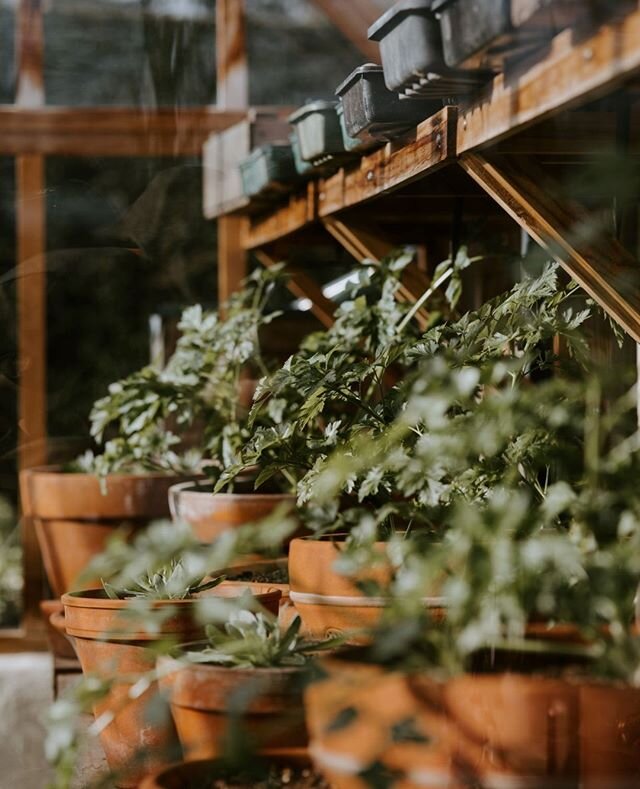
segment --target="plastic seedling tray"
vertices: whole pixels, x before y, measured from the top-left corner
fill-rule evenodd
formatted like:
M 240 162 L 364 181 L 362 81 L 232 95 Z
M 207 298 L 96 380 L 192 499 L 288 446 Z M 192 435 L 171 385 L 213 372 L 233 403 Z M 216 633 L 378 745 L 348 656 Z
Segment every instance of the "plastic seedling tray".
M 382 144 L 382 142 L 374 139 L 363 140 L 350 136 L 347 130 L 342 103 L 340 102 L 337 108 L 345 150 L 351 153 L 358 154 L 364 153 Z
M 350 154 L 345 150 L 340 123 L 337 112 L 337 102 L 315 101 L 305 105 L 290 116 L 289 121 L 294 127 L 298 138 L 301 158 L 315 166 L 321 166 L 330 163 L 336 167 L 343 160 L 351 158 Z
M 476 67 L 482 63 L 499 67 L 506 56 L 514 57 L 542 45 L 552 37 L 555 31 L 552 26 L 543 23 L 538 26 L 515 26 L 512 17 L 512 0 L 433 0 L 433 11 L 439 17 L 445 62 L 452 67 L 465 66 Z
M 439 105 L 426 101 L 420 103 L 404 101 L 386 87 L 383 67 L 372 64 L 365 64 L 355 70 L 337 89 L 336 94 L 340 96 L 346 130 L 349 137 L 359 139 L 366 143 L 385 142 L 397 137 L 439 109 Z
M 249 198 L 270 194 L 287 193 L 299 178 L 291 145 L 283 144 L 268 144 L 255 149 L 240 165 L 244 194 Z
M 307 180 L 326 174 L 332 168 L 316 166 L 304 160 L 301 155 L 298 137 L 296 132 L 292 131 L 290 138 L 291 145 L 295 163 L 296 170 L 300 179 Z
M 445 62 L 439 21 L 434 14 L 431 0 L 401 0 L 385 13 L 369 30 L 369 39 L 379 43 L 386 86 L 391 91 L 402 93 L 407 98 L 415 99 L 434 98 L 448 99 L 460 95 L 465 95 L 487 80 L 492 74 L 485 71 L 475 73 L 451 69 Z M 416 85 L 422 85 L 422 92 L 416 92 Z M 426 89 L 427 83 L 432 83 L 430 89 Z

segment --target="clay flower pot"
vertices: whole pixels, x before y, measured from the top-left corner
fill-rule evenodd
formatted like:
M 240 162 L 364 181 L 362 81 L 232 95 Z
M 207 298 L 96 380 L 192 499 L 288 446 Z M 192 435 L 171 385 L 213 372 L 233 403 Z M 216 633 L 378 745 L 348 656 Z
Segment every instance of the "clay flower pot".
M 111 770 L 118 774 L 119 786 L 136 786 L 143 775 L 166 764 L 177 755 L 177 738 L 168 710 L 158 706 L 160 698 L 157 683 L 152 683 L 132 700 L 128 693 L 138 681 L 140 675 L 154 668 L 156 656 L 151 646 L 160 641 L 170 639 L 178 643 L 203 638 L 203 628 L 194 619 L 194 599 L 175 601 L 153 601 L 152 608 L 173 612 L 163 622 L 158 632 L 147 632 L 139 618 L 123 615 L 131 605 L 132 600 L 114 600 L 107 598 L 102 590 L 91 590 L 63 595 L 62 599 L 65 609 L 67 635 L 71 636 L 84 674 L 94 674 L 116 681 L 105 698 L 93 708 L 96 720 L 105 714 L 113 719 L 99 734 Z M 280 594 L 275 591 L 258 596 L 257 601 L 273 613 L 277 613 Z M 205 594 L 220 597 L 237 597 L 244 591 L 235 587 L 230 588 L 223 583 Z
M 176 521 L 185 522 L 191 526 L 197 538 L 204 543 L 211 543 L 225 531 L 258 521 L 270 515 L 274 509 L 284 503 L 290 504 L 292 510 L 295 506 L 296 496 L 287 494 L 250 492 L 213 494 L 210 484 L 188 482 L 173 486 L 169 491 L 169 504 L 172 517 Z
M 242 776 L 236 776 L 224 762 L 213 760 L 201 760 L 174 765 L 146 778 L 140 785 L 140 789 L 201 789 L 212 786 L 217 782 L 231 779 L 237 785 L 237 779 Z M 322 786 L 321 782 L 311 774 L 311 762 L 304 753 L 292 753 L 269 757 L 262 766 L 255 763 L 250 764 L 251 774 L 246 780 L 246 785 L 251 788 L 272 770 L 286 771 L 282 778 L 274 777 L 278 785 L 285 785 L 291 789 L 312 789 Z
M 400 776 L 398 785 L 406 789 L 428 786 L 547 787 L 599 789 L 604 786 L 620 789 L 640 785 L 640 689 L 593 681 L 508 673 L 489 675 L 467 674 L 438 682 L 425 673 L 410 675 L 347 659 L 329 658 L 322 661 L 326 677 L 305 691 L 305 707 L 310 739 L 310 752 L 315 763 L 338 789 L 360 786 L 360 774 L 376 763 Z
M 381 565 L 355 578 L 350 578 L 339 573 L 333 568 L 344 546 L 345 535 L 334 535 L 318 539 L 309 537 L 291 541 L 289 556 L 290 598 L 302 620 L 304 633 L 317 638 L 322 638 L 353 633 L 348 639 L 353 643 L 361 640 L 356 631 L 375 627 L 388 601 L 383 597 L 372 597 L 364 595 L 357 586 L 357 581 L 366 579 L 386 586 L 391 577 L 391 567 Z M 425 600 L 425 605 L 434 608 L 434 617 L 440 616 L 444 602 L 442 598 L 435 595 Z M 381 541 L 375 545 L 383 554 L 386 545 Z
M 397 786 L 406 789 L 432 786 L 462 789 L 463 785 L 455 780 L 450 743 L 454 733 L 442 707 L 442 685 L 434 681 L 425 680 L 419 696 L 413 691 L 413 676 L 349 659 L 330 657 L 322 660 L 323 679 L 310 685 L 305 692 L 305 712 L 310 741 L 309 752 L 315 765 L 335 789 L 364 789 L 368 784 L 362 775 L 375 765 L 399 776 Z
M 60 600 L 44 600 L 40 602 L 40 610 L 46 623 L 47 637 L 51 653 L 54 657 L 69 660 L 76 660 L 76 654 L 74 649 L 66 634 L 66 630 L 64 612 L 64 607 Z
M 264 752 L 270 750 L 305 746 L 307 741 L 302 702 L 302 686 L 303 669 L 295 667 L 275 668 L 232 668 L 211 664 L 193 664 L 162 656 L 158 661 L 161 687 L 165 690 L 170 702 L 172 714 L 185 755 L 188 760 L 212 758 L 225 755 L 225 738 L 230 734 L 230 721 L 234 719 L 234 710 L 241 704 L 241 736 L 249 739 L 257 751 Z
M 73 588 L 78 588 L 76 580 L 94 556 L 102 552 L 107 541 L 119 527 L 125 525 L 133 531 L 144 528 L 151 520 L 170 516 L 167 498 L 169 487 L 186 478 L 168 474 L 110 475 L 106 477 L 104 490 L 97 476 L 83 473 L 64 473 L 57 467 L 43 467 L 21 471 L 20 486 L 24 515 L 33 519 L 48 580 L 53 593 L 58 597 Z M 84 588 L 95 586 L 97 581 L 88 581 Z

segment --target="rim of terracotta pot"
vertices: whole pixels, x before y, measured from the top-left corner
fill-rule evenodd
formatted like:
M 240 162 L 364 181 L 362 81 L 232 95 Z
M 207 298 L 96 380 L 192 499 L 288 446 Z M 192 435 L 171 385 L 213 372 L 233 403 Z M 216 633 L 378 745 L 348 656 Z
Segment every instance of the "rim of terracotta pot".
M 203 782 L 216 778 L 215 771 L 223 767 L 223 761 L 219 760 L 197 760 L 175 764 L 165 768 L 145 778 L 140 785 L 138 789 L 192 789 L 207 785 Z M 311 769 L 313 766 L 306 748 L 280 750 L 275 754 L 259 757 L 260 761 L 268 765 L 292 766 L 301 769 Z M 189 774 L 189 778 L 185 778 L 185 774 Z
M 118 613 L 124 611 L 135 602 L 135 598 L 116 600 L 107 597 L 103 589 L 95 589 L 67 593 L 60 598 L 65 607 L 67 635 L 93 640 L 120 641 L 132 640 L 139 641 L 153 641 L 168 635 L 177 635 L 184 638 L 194 637 L 203 632 L 203 627 L 190 620 L 195 603 L 212 598 L 239 598 L 246 590 L 260 604 L 268 608 L 270 603 L 277 612 L 281 595 L 280 590 L 274 589 L 262 592 L 253 592 L 248 585 L 230 586 L 223 582 L 218 586 L 200 595 L 186 599 L 172 600 L 148 600 L 148 605 L 155 610 L 167 609 L 174 612 L 163 624 L 158 634 L 152 633 L 138 627 L 144 616 L 141 612 L 137 625 L 135 617 L 130 623 L 120 618 L 121 627 L 114 627 L 113 623 Z M 93 612 L 89 629 L 86 622 L 87 611 Z M 74 621 L 74 616 L 80 617 L 80 621 Z
M 100 478 L 97 474 L 88 472 L 64 471 L 62 465 L 47 465 L 43 466 L 30 467 L 22 472 L 28 475 L 47 476 L 58 478 L 63 477 L 76 480 L 82 477 L 92 479 L 99 483 Z M 104 476 L 107 479 L 158 479 L 194 477 L 200 476 L 196 473 L 179 473 L 172 471 L 150 471 L 131 473 L 126 472 L 120 473 L 110 473 Z
M 173 496 L 187 496 L 202 501 L 206 499 L 214 498 L 218 500 L 238 501 L 242 499 L 247 499 L 253 501 L 273 501 L 279 499 L 296 501 L 296 494 L 278 493 L 262 493 L 258 491 L 238 493 L 226 493 L 222 492 L 218 493 L 213 492 L 211 483 L 188 481 L 172 485 L 169 491 L 170 502 Z

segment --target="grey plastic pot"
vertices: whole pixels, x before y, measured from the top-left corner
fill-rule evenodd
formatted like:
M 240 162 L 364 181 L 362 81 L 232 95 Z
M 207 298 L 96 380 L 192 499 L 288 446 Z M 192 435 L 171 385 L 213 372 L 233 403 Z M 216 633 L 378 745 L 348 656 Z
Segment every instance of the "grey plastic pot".
M 385 13 L 368 31 L 369 39 L 379 43 L 386 86 L 389 90 L 401 93 L 408 99 L 450 99 L 470 92 L 487 79 L 487 73 L 456 69 L 452 69 L 445 63 L 439 22 L 433 11 L 432 0 L 401 0 Z
M 293 184 L 298 180 L 298 175 L 291 146 L 284 144 L 268 144 L 255 149 L 246 160 L 240 163 L 240 168 L 244 194 L 248 197 L 254 197 L 288 192 Z
M 346 150 L 355 154 L 363 154 L 382 144 L 382 141 L 371 139 L 365 140 L 361 140 L 356 137 L 351 137 L 347 130 L 342 103 L 340 102 L 337 109 L 343 138 L 343 142 Z
M 386 88 L 383 67 L 369 63 L 355 69 L 343 83 L 337 88 L 336 93 L 341 99 L 346 130 L 349 136 L 367 142 L 388 141 L 402 134 L 439 109 L 439 104 L 430 101 L 410 102 L 400 99 L 398 95 Z
M 300 154 L 303 160 L 317 166 L 331 162 L 337 165 L 343 160 L 350 158 L 349 154 L 345 149 L 337 111 L 337 102 L 315 101 L 305 105 L 290 116 L 289 121 L 294 127 L 297 135 L 300 148 Z
M 296 170 L 300 179 L 304 180 L 308 180 L 327 173 L 327 171 L 331 171 L 331 156 L 325 166 L 315 166 L 302 158 L 298 136 L 295 130 L 290 134 L 290 139 Z
M 545 25 L 534 27 L 516 27 L 512 20 L 512 0 L 433 0 L 432 10 L 439 19 L 442 38 L 444 59 L 448 66 L 477 66 L 480 60 L 492 64 L 497 58 L 497 66 L 507 54 L 512 56 L 539 46 L 552 37 L 554 31 L 553 27 Z

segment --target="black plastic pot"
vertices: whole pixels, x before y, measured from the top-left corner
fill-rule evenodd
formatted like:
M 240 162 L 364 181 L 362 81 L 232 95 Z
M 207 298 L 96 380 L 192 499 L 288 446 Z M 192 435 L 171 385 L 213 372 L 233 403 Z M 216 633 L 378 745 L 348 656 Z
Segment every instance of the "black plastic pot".
M 239 165 L 241 173 L 244 194 L 248 197 L 254 197 L 288 192 L 293 184 L 299 179 L 291 146 L 283 144 L 267 144 L 256 149 Z
M 482 64 L 499 67 L 506 56 L 512 57 L 542 45 L 552 37 L 555 30 L 542 19 L 540 25 L 516 27 L 512 19 L 512 0 L 433 0 L 432 9 L 440 21 L 445 63 L 451 67 L 464 66 L 476 67 Z
M 343 83 L 337 88 L 336 93 L 341 99 L 346 130 L 350 137 L 359 139 L 366 143 L 385 142 L 398 136 L 438 110 L 440 104 L 423 100 L 421 103 L 404 101 L 386 87 L 383 68 L 374 64 L 366 64 L 355 69 Z
M 363 154 L 382 144 L 382 141 L 375 140 L 372 138 L 364 141 L 355 137 L 351 137 L 348 132 L 346 125 L 343 106 L 340 101 L 337 109 L 345 150 L 354 154 Z
M 315 166 L 320 166 L 331 163 L 337 166 L 341 161 L 351 157 L 345 149 L 339 120 L 337 112 L 337 102 L 315 101 L 305 105 L 290 116 L 289 121 L 294 127 L 299 143 L 300 154 L 303 160 Z
M 406 98 L 425 99 L 423 98 L 448 99 L 468 93 L 487 80 L 487 72 L 474 73 L 469 71 L 451 69 L 445 63 L 439 22 L 432 9 L 432 0 L 402 0 L 385 13 L 368 31 L 369 39 L 379 42 L 386 86 L 391 91 L 402 93 Z

